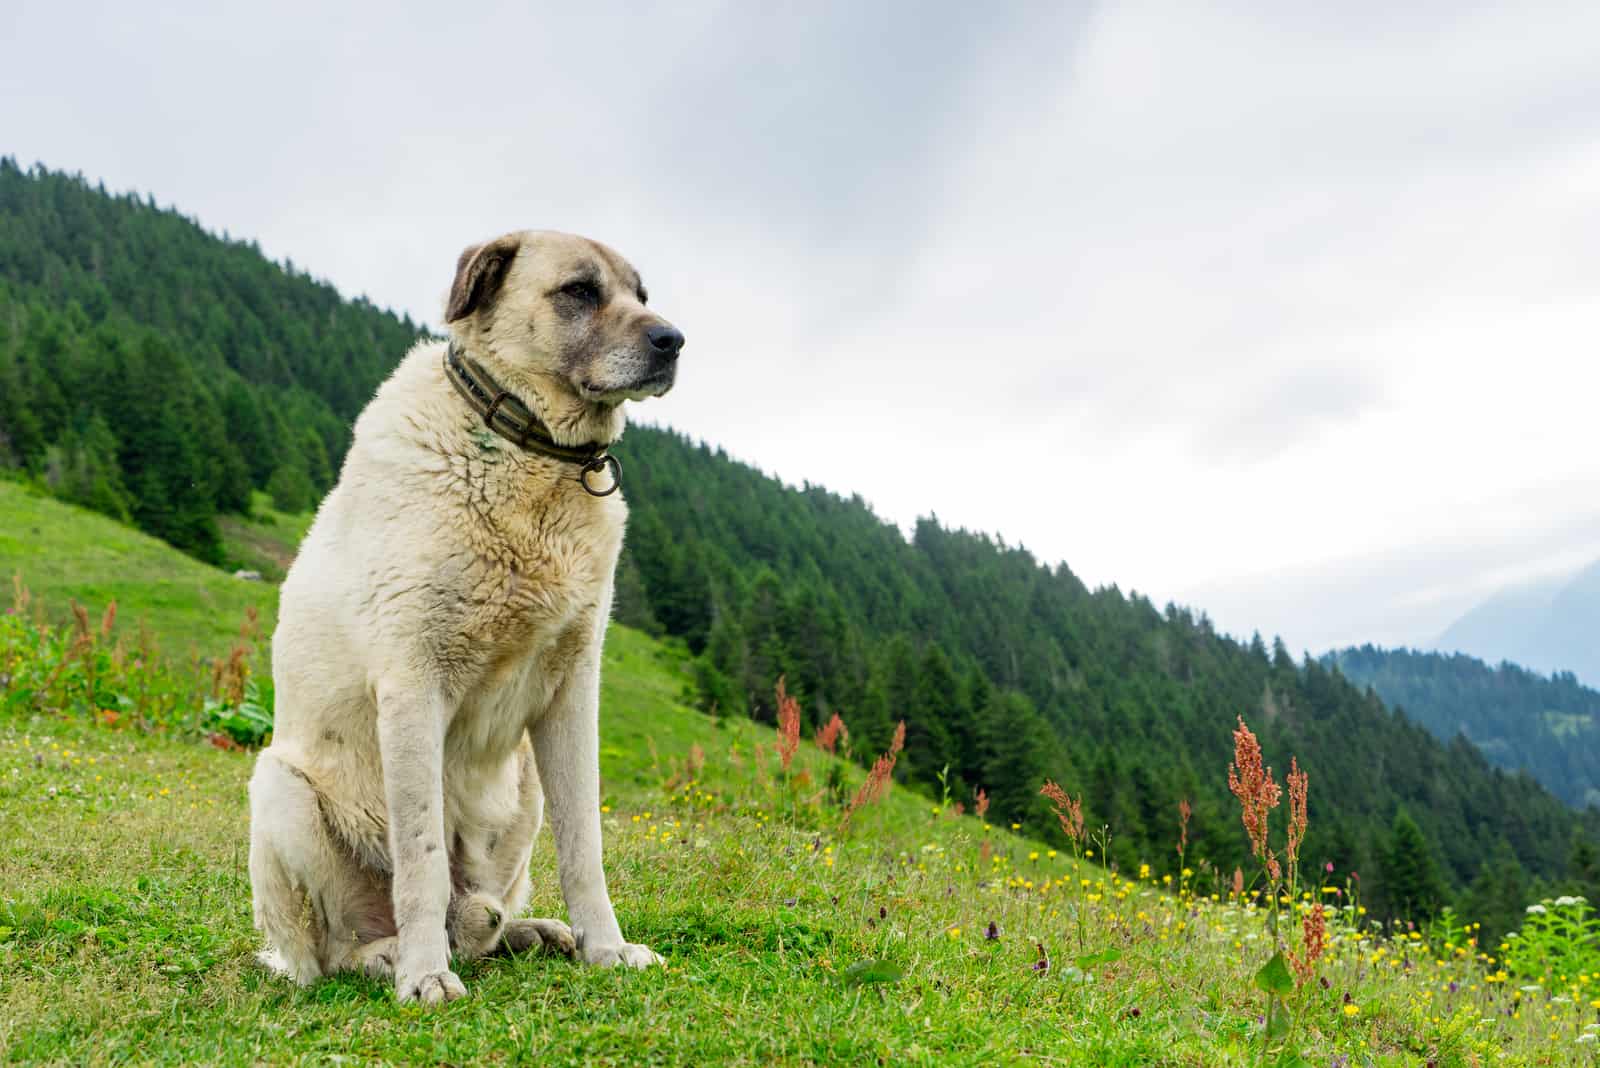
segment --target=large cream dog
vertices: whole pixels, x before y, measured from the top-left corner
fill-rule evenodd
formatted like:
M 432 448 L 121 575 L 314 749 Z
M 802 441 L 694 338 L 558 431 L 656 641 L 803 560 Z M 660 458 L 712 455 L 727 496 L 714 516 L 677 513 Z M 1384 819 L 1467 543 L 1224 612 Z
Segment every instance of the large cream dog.
M 251 872 L 255 921 L 268 940 L 262 961 L 302 983 L 345 968 L 393 977 L 400 1000 L 437 1003 L 465 993 L 449 959 L 539 947 L 603 965 L 649 966 L 662 958 L 621 935 L 602 869 L 598 771 L 598 692 L 601 649 L 626 511 L 619 494 L 606 494 L 621 471 L 602 454 L 623 429 L 622 402 L 663 394 L 672 384 L 683 335 L 650 310 L 637 271 L 603 245 L 565 234 L 524 231 L 470 248 L 460 257 L 447 308 L 450 342 L 417 345 L 359 417 L 339 482 L 325 499 L 283 587 L 273 653 L 277 711 L 273 743 L 260 755 L 251 783 Z M 516 918 L 529 898 L 529 859 L 547 797 L 570 928 L 556 920 Z

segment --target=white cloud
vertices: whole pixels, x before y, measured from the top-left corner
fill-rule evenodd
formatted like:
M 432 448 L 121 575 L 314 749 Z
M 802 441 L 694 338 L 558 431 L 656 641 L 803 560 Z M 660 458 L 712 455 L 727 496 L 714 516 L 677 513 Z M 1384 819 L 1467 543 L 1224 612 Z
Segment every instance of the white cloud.
M 1422 641 L 1443 627 L 1460 598 L 1513 573 L 1565 565 L 1598 547 L 1587 509 L 1600 469 L 1591 438 L 1600 273 L 1600 9 L 1588 4 L 1214 7 L 1131 2 L 1010 20 L 968 7 L 814 5 L 792 12 L 723 3 L 638 14 L 623 6 L 541 11 L 485 4 L 449 12 L 285 4 L 253 13 L 202 5 L 154 10 L 14 4 L 0 47 L 0 96 L 13 103 L 4 150 L 142 189 L 358 292 L 432 320 L 459 247 L 512 225 L 555 225 L 608 239 L 643 267 L 655 303 L 689 334 L 680 390 L 643 410 L 786 477 L 862 494 L 899 522 L 934 511 L 948 522 L 997 531 L 1088 578 L 1195 602 L 1232 630 L 1281 632 L 1296 646 L 1360 637 Z

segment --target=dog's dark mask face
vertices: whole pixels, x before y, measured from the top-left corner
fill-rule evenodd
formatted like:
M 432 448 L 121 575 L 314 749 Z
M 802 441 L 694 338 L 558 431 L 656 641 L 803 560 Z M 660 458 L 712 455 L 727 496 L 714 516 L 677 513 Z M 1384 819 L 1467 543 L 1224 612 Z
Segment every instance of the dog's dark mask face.
M 646 307 L 647 294 L 636 270 L 607 246 L 572 235 L 549 233 L 512 234 L 466 250 L 460 258 L 445 315 L 450 324 L 469 320 L 500 359 L 534 373 L 557 376 L 584 400 L 607 404 L 662 395 L 672 387 L 684 338 L 680 331 Z

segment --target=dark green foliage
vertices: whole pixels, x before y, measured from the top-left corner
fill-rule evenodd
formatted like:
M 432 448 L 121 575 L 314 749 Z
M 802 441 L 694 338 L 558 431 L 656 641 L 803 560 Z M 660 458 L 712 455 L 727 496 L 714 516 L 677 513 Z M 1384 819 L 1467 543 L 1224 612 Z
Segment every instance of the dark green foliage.
M 1483 925 L 1477 941 L 1480 946 L 1494 946 L 1501 937 L 1520 926 L 1529 897 L 1527 876 L 1507 843 L 1502 841 L 1486 862 L 1464 898 L 1459 913 Z
M 1443 740 L 1463 733 L 1495 766 L 1526 771 L 1573 805 L 1600 804 L 1600 693 L 1583 685 L 1568 671 L 1547 677 L 1507 662 L 1494 667 L 1470 656 L 1381 649 L 1369 645 L 1345 650 L 1328 656 L 1351 681 L 1373 688 L 1384 701 L 1403 710 Z
M 37 168 L 25 172 L 10 158 L 0 158 L 0 467 L 21 469 L 60 496 L 137 525 L 206 560 L 220 559 L 216 513 L 247 511 L 252 488 L 265 488 L 279 469 L 294 471 L 298 502 L 307 507 L 330 486 L 348 440 L 348 427 L 379 381 L 422 331 L 414 324 L 341 297 L 331 287 L 267 261 L 252 244 L 217 239 L 183 216 L 135 196 L 111 197 L 78 178 Z
M 1386 910 L 1390 915 L 1420 923 L 1434 916 L 1446 901 L 1446 893 L 1431 847 L 1414 819 L 1403 808 L 1396 813 L 1389 841 L 1382 860 L 1383 879 L 1378 891 L 1386 904 Z
M 805 703 L 810 726 L 838 710 L 849 725 L 857 755 L 882 752 L 897 720 L 906 720 L 909 739 L 896 775 L 927 783 L 948 762 L 951 782 L 961 791 L 987 789 L 994 819 L 1051 827 L 1035 795 L 1045 774 L 1084 797 L 1090 825 L 1111 824 L 1113 860 L 1174 862 L 1179 800 L 1194 804 L 1190 852 L 1227 872 L 1246 861 L 1244 837 L 1225 784 L 1234 716 L 1247 717 L 1280 775 L 1294 753 L 1311 776 L 1311 829 L 1303 852 L 1308 864 L 1359 872 L 1374 895 L 1383 885 L 1395 813 L 1402 804 L 1437 854 L 1436 872 L 1447 886 L 1466 887 L 1504 836 L 1524 869 L 1552 879 L 1565 874 L 1573 835 L 1595 837 L 1600 814 L 1570 812 L 1528 777 L 1495 770 L 1469 743 L 1444 744 L 1320 662 L 1296 663 L 1282 642 L 1241 644 L 1217 634 L 1206 617 L 1111 588 L 1090 592 L 1063 566 L 1045 568 L 1023 549 L 923 520 L 909 542 L 863 504 L 811 487 L 793 489 L 672 432 L 636 426 L 622 444 L 630 476 L 630 545 L 653 606 L 670 633 L 696 634 L 701 617 L 713 620 L 701 659 L 718 708 L 731 711 L 736 690 L 757 717 L 771 717 L 773 680 L 782 672 Z M 693 552 L 701 562 L 694 569 L 677 562 Z
M 1090 591 L 1064 565 L 1046 566 L 1017 546 L 922 519 L 909 539 L 865 504 L 810 486 L 795 489 L 671 431 L 636 425 L 620 443 L 631 515 L 614 601 L 618 618 L 689 647 L 703 708 L 771 721 L 778 676 L 801 702 L 807 735 L 837 711 L 848 724 L 852 755 L 870 763 L 904 720 L 908 737 L 895 777 L 930 786 L 945 768 L 953 800 L 971 804 L 979 787 L 991 797 L 989 820 L 1059 834 L 1037 790 L 1047 775 L 1083 798 L 1090 827 L 1110 824 L 1112 860 L 1175 868 L 1179 801 L 1193 803 L 1188 859 L 1227 875 L 1247 862 L 1245 838 L 1225 782 L 1235 716 L 1247 717 L 1280 776 L 1294 753 L 1311 777 L 1311 829 L 1302 852 L 1307 864 L 1360 872 L 1372 900 L 1428 909 L 1475 879 L 1502 842 L 1520 872 L 1555 884 L 1593 862 L 1600 812 L 1573 813 L 1529 778 L 1495 769 L 1464 739 L 1445 744 L 1322 662 L 1295 663 L 1282 641 L 1240 643 L 1218 634 L 1205 616 L 1111 588 Z M 106 512 L 123 507 L 138 524 L 203 557 L 216 557 L 216 511 L 243 507 L 249 486 L 268 488 L 282 509 L 314 504 L 340 466 L 353 416 L 420 333 L 417 327 L 263 259 L 252 245 L 217 240 L 177 214 L 93 191 L 78 179 L 0 166 L 0 461 Z M 1394 829 L 1401 806 L 1428 850 Z

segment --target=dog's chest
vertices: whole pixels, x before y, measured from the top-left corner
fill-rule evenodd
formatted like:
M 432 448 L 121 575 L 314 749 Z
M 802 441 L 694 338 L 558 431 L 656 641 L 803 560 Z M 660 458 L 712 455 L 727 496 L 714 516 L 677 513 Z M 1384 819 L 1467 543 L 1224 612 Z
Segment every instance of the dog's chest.
M 598 512 L 579 500 L 576 508 L 495 509 L 493 514 L 476 517 L 469 527 L 472 547 L 465 579 L 471 640 L 476 647 L 480 671 L 455 726 L 465 747 L 489 754 L 514 750 L 525 724 L 540 717 L 575 671 L 591 670 L 608 604 L 621 533 L 620 512 Z

